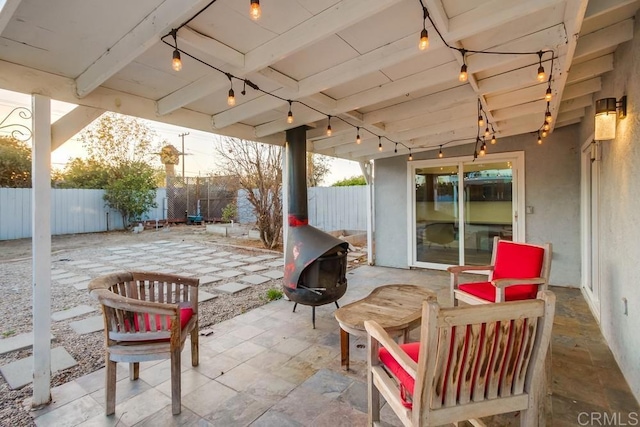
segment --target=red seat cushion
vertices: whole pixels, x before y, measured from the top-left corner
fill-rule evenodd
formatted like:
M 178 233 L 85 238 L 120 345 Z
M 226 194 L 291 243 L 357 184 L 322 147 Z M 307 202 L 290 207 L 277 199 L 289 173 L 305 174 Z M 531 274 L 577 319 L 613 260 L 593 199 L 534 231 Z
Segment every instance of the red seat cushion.
M 193 307 L 181 307 L 179 315 L 180 315 L 180 325 L 181 329 L 185 329 L 184 328 L 193 316 Z M 145 327 L 145 331 L 151 331 L 150 317 L 151 316 L 147 313 L 144 314 Z M 161 316 L 156 314 L 156 330 L 161 330 Z M 134 316 L 134 323 L 135 331 L 140 331 L 140 327 L 138 319 L 138 316 Z M 167 319 L 169 323 L 168 327 L 171 328 L 171 319 L 167 315 Z
M 493 280 L 506 278 L 519 279 L 540 277 L 544 258 L 544 248 L 515 242 L 500 240 L 498 244 L 495 264 L 492 276 Z M 484 300 L 495 302 L 496 296 L 496 288 L 489 282 L 478 282 L 459 285 L 459 289 Z M 538 285 L 515 285 L 505 288 L 505 301 L 512 301 L 536 298 Z
M 387 369 L 390 372 L 398 379 L 402 387 L 412 395 L 414 391 L 415 381 L 401 366 L 393 357 L 386 348 L 382 347 L 379 350 L 379 358 L 381 362 Z M 411 359 L 418 362 L 420 343 L 418 342 L 412 342 L 414 343 L 401 344 L 400 347 Z M 404 405 L 411 408 L 411 404 L 407 402 L 404 396 L 402 396 Z
M 495 302 L 496 296 L 496 287 L 489 282 L 476 282 L 459 285 L 460 290 L 487 301 Z M 512 301 L 530 299 L 536 298 L 538 286 L 536 285 L 513 285 L 505 288 L 505 301 Z
M 544 256 L 544 248 L 501 240 L 498 244 L 493 275 L 493 279 L 510 278 L 531 278 L 540 277 Z

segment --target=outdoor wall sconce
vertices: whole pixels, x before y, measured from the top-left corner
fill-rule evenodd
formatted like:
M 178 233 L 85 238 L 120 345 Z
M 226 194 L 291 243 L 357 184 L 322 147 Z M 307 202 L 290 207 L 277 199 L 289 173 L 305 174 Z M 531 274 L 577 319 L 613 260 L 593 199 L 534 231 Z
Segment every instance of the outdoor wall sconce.
M 627 97 L 623 96 L 618 102 L 615 98 L 605 98 L 597 100 L 595 106 L 595 140 L 610 140 L 615 139 L 616 133 L 616 126 L 617 118 L 621 119 L 626 117 L 627 107 Z

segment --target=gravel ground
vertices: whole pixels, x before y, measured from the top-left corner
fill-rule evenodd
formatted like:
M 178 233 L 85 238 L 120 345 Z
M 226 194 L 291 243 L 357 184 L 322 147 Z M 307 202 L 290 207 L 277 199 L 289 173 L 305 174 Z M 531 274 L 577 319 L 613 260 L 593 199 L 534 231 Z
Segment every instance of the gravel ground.
M 156 231 L 145 231 L 139 234 L 117 232 L 67 236 L 54 236 L 52 243 L 52 259 L 54 268 L 75 271 L 65 260 L 82 259 L 99 259 L 107 254 L 107 247 L 160 240 L 183 241 L 241 254 L 258 255 L 265 252 L 259 249 L 260 242 L 247 239 L 246 234 L 240 233 L 234 238 L 218 238 L 205 233 L 202 226 L 171 227 L 170 232 Z M 32 330 L 31 253 L 31 240 L 25 240 L 0 242 L 0 287 L 3 297 L 0 306 L 0 319 L 2 339 Z M 63 346 L 79 364 L 73 367 L 56 373 L 52 376 L 52 387 L 58 386 L 104 367 L 103 336 L 102 331 L 78 336 L 70 327 L 70 322 L 97 315 L 98 311 L 86 315 L 52 323 L 52 334 L 56 337 L 52 344 L 52 348 Z M 248 288 L 235 295 L 221 295 L 217 298 L 200 304 L 199 311 L 199 324 L 202 329 L 233 317 L 266 303 L 266 292 L 269 288 L 281 286 L 281 279 Z M 32 393 L 32 386 L 28 385 L 18 390 L 12 390 L 0 375 L 0 426 L 30 426 L 35 425 L 29 412 L 29 403 Z M 51 313 L 83 304 L 98 307 L 96 301 L 91 298 L 86 290 L 77 290 L 71 286 L 53 285 Z M 32 350 L 23 350 L 0 356 L 0 366 L 30 356 Z M 210 286 L 202 287 L 206 291 L 211 291 Z M 87 271 L 77 270 L 85 276 Z

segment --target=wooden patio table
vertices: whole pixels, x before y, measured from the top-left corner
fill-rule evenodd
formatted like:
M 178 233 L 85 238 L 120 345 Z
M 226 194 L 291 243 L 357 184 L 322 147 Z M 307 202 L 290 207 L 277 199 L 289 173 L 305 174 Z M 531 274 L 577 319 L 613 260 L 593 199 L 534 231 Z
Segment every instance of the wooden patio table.
M 365 336 L 364 320 L 374 320 L 391 335 L 398 335 L 401 343 L 407 339 L 410 330 L 420 325 L 422 301 L 436 294 L 422 286 L 403 284 L 391 284 L 378 287 L 371 292 L 367 297 L 339 308 L 334 315 L 340 326 L 341 352 L 341 364 L 344 370 L 349 370 L 349 334 L 360 336 Z

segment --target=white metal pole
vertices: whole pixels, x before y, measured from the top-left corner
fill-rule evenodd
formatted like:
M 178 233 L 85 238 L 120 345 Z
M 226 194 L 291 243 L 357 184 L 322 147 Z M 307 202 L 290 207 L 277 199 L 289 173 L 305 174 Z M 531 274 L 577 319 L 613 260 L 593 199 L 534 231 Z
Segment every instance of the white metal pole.
M 49 403 L 50 399 L 51 361 L 50 336 L 51 326 L 51 168 L 51 115 L 50 98 L 45 96 L 32 94 L 32 127 L 33 131 L 32 150 L 32 259 L 33 325 L 34 334 L 33 353 L 34 357 L 33 374 L 33 393 L 32 406 L 36 407 Z
M 374 198 L 374 192 L 373 194 L 374 186 L 373 167 L 373 163 L 369 161 L 370 162 L 360 162 L 360 167 L 367 184 L 366 202 L 367 222 L 367 261 L 368 265 L 375 265 L 375 259 L 373 251 L 374 227 L 375 221 Z

